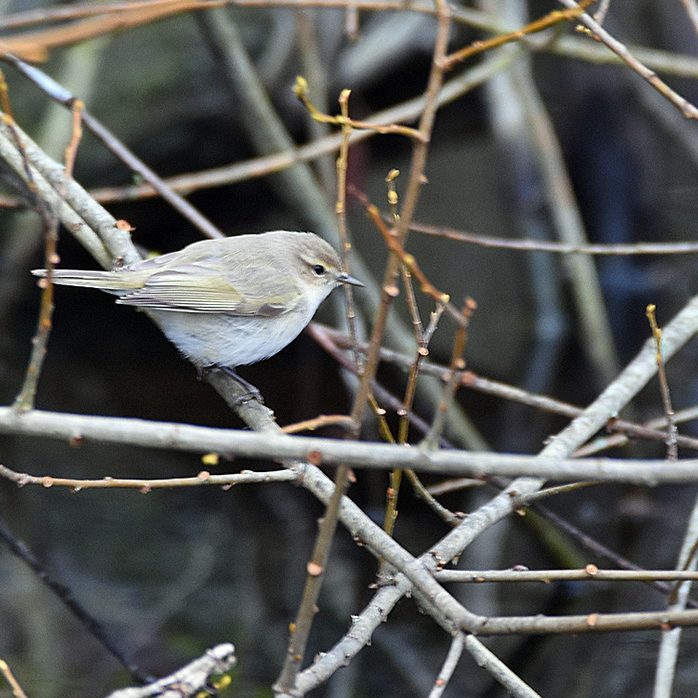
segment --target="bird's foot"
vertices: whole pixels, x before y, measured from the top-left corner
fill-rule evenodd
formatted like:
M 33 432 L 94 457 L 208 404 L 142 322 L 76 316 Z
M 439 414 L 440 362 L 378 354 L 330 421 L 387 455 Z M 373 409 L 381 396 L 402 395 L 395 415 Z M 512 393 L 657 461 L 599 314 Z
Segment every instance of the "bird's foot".
M 199 369 L 200 379 L 207 371 L 218 370 L 235 380 L 246 392 L 235 399 L 235 405 L 240 406 L 254 399 L 264 406 L 264 400 L 262 395 L 258 388 L 243 378 L 231 367 L 219 365 L 211 365 Z

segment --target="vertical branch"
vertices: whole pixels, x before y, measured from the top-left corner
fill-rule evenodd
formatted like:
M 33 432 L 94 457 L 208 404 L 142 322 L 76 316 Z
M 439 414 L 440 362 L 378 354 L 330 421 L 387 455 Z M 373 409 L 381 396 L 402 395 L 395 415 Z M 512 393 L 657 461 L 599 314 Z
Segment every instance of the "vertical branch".
M 662 633 L 657 661 L 653 698 L 671 698 L 676 667 L 682 634 L 682 628 L 672 628 Z M 698 499 L 696 499 L 688 524 L 677 562 L 676 569 L 685 570 L 696 570 L 696 547 L 698 543 Z M 683 610 L 690 601 L 691 581 L 687 581 L 677 584 L 667 607 L 667 611 Z
M 273 690 L 286 695 L 293 689 L 303 657 L 315 610 L 336 525 L 340 502 L 349 481 L 350 470 L 346 465 L 339 465 L 335 479 L 335 488 L 320 525 L 313 553 L 307 567 L 308 574 L 296 621 L 292 626 L 287 658 Z M 399 234 L 401 242 L 405 239 L 423 181 L 429 140 L 438 106 L 438 94 L 442 85 L 444 72 L 442 62 L 447 50 L 451 18 L 451 12 L 445 0 L 436 0 L 438 25 L 433 61 L 425 98 L 425 106 L 419 125 L 420 138 L 416 140 L 413 151 L 410 177 L 406 201 L 410 213 L 399 222 Z M 370 396 L 370 387 L 378 366 L 379 351 L 392 299 L 398 294 L 395 283 L 399 269 L 400 261 L 397 255 L 391 253 L 386 266 L 380 305 L 377 311 L 367 359 L 351 413 L 354 428 L 348 436 L 355 437 L 359 430 L 364 410 Z
M 688 17 L 692 24 L 697 34 L 698 32 L 698 3 L 694 0 L 681 0 L 682 5 L 683 4 Z
M 410 366 L 404 397 L 398 412 L 398 434 L 397 443 L 403 444 L 407 443 L 409 435 L 410 415 L 416 394 L 417 380 L 422 362 L 429 355 L 428 345 L 446 305 L 443 297 L 437 300 L 436 308 L 431 314 L 429 324 L 425 332 L 419 313 L 412 281 L 412 274 L 408 265 L 403 262 L 401 266 L 402 279 L 417 345 L 416 357 Z M 389 484 L 386 494 L 386 510 L 384 520 L 384 530 L 392 536 L 397 515 L 397 504 L 403 473 L 402 469 L 396 468 L 391 471 Z M 406 469 L 405 474 L 415 490 L 416 494 L 434 508 L 440 516 L 450 523 L 453 519 L 452 514 L 440 506 L 426 490 L 413 469 Z M 398 197 L 394 182 L 399 174 L 398 170 L 392 169 L 386 178 L 388 189 L 388 201 L 395 226 L 399 222 Z M 385 237 L 390 235 L 389 231 L 382 229 L 379 225 L 379 229 Z M 379 223 L 374 217 L 374 223 Z
M 517 95 L 538 161 L 544 193 L 555 232 L 562 242 L 578 246 L 589 242 L 569 175 L 564 160 L 563 153 L 549 114 L 534 83 L 530 67 L 522 62 L 515 70 L 515 77 L 511 84 Z M 581 334 L 584 339 L 583 347 L 601 383 L 606 384 L 613 380 L 620 369 L 611 333 L 610 324 L 601 289 L 596 268 L 592 260 L 583 255 L 572 255 L 564 259 L 570 279 L 573 300 L 580 319 Z
M 409 178 L 400 220 L 396 228 L 397 239 L 402 245 L 406 238 L 424 180 L 424 176 L 429 142 L 438 106 L 438 95 L 443 83 L 444 73 L 443 62 L 447 52 L 451 21 L 451 10 L 445 0 L 436 0 L 437 18 L 437 31 L 430 74 L 425 95 L 425 105 L 420 119 L 418 131 L 420 138 L 414 140 Z M 392 302 L 399 292 L 396 286 L 396 281 L 400 266 L 399 256 L 390 253 L 383 277 L 380 305 L 375 315 L 372 334 L 364 372 L 354 402 L 352 417 L 358 429 L 370 388 L 378 366 L 379 351 Z
M 431 429 L 422 442 L 422 446 L 428 448 L 438 448 L 438 442 L 444 427 L 446 414 L 451 404 L 460 381 L 460 374 L 466 366 L 463 357 L 467 336 L 467 324 L 476 306 L 472 299 L 467 298 L 462 309 L 463 322 L 458 327 L 454 340 L 448 378 L 444 386 L 443 395 L 438 407 Z
M 393 468 L 389 476 L 389 481 L 386 491 L 386 505 L 383 528 L 388 535 L 392 536 L 398 513 L 397 506 L 402 479 L 402 468 Z M 400 268 L 401 270 L 407 305 L 411 318 L 416 340 L 419 346 L 422 336 L 422 325 L 411 280 L 411 274 L 403 263 Z M 390 208 L 394 226 L 398 225 L 400 218 L 398 204 L 399 198 L 395 184 L 395 181 L 399 175 L 399 170 L 391 169 L 385 179 L 387 187 L 387 194 L 388 204 Z M 406 409 L 402 406 L 398 412 L 399 424 L 398 443 L 405 443 L 409 427 L 409 422 Z M 410 374 L 406 391 L 414 390 L 414 382 L 417 377 Z M 379 574 L 383 572 L 384 566 L 382 561 Z
M 667 460 L 674 461 L 678 459 L 678 454 L 677 439 L 678 431 L 668 385 L 662 351 L 662 331 L 659 327 L 656 320 L 656 306 L 653 304 L 649 304 L 646 309 L 646 313 L 651 329 L 656 349 L 655 356 L 657 367 L 657 373 L 663 409 L 665 415 L 667 426 L 667 437 L 665 442 L 667 447 Z
M 464 635 L 459 632 L 454 636 L 445 660 L 428 698 L 441 698 L 446 687 L 456 668 L 464 648 Z
M 402 408 L 399 415 L 400 419 L 399 426 L 398 442 L 402 444 L 407 443 L 409 426 L 409 413 L 412 409 L 416 391 L 416 380 L 423 362 L 429 354 L 429 350 L 428 345 L 446 306 L 446 302 L 442 300 L 437 303 L 435 310 L 430 314 L 430 321 L 426 331 L 422 333 L 418 340 L 418 345 L 417 354 L 414 360 L 410 365 L 406 390 Z
M 345 10 L 345 33 L 348 39 L 355 42 L 358 38 L 359 32 L 359 12 L 358 7 L 351 2 L 349 2 Z
M 349 141 L 352 131 L 352 127 L 349 121 L 349 109 L 348 104 L 351 91 L 345 88 L 340 94 L 338 101 L 343 119 L 341 129 L 342 138 L 336 164 L 337 178 L 337 200 L 335 206 L 344 272 L 350 273 L 350 254 L 352 246 L 348 233 L 346 214 L 347 175 L 349 150 Z M 353 289 L 346 283 L 344 288 L 346 303 L 346 316 L 349 333 L 354 349 L 354 360 L 360 374 L 363 362 L 363 355 L 356 349 L 358 341 L 356 323 L 356 316 L 353 298 Z
M 437 34 L 435 43 L 431 70 L 425 95 L 425 105 L 418 127 L 421 138 L 414 143 L 409 177 L 401 213 L 401 219 L 397 227 L 397 235 L 399 243 L 404 244 L 416 207 L 421 189 L 425 181 L 424 173 L 427 159 L 429 144 L 438 106 L 438 96 L 443 83 L 445 70 L 443 62 L 447 54 L 451 23 L 452 11 L 446 0 L 435 0 L 437 21 Z
M 303 659 L 312 625 L 338 519 L 340 503 L 348 486 L 351 472 L 347 465 L 340 464 L 336 472 L 333 492 L 319 525 L 317 536 L 311 557 L 307 565 L 307 575 L 302 597 L 297 613 L 295 622 L 291 624 L 289 645 L 283 667 L 273 690 L 286 694 L 293 690 Z M 348 162 L 349 139 L 352 129 L 348 116 L 348 102 L 351 90 L 345 89 L 340 94 L 339 101 L 342 118 L 342 140 L 337 162 L 338 193 L 335 206 L 344 267 L 345 271 L 349 270 L 348 258 L 351 247 L 348 235 L 346 217 L 346 182 Z M 361 361 L 357 346 L 357 336 L 352 291 L 346 288 L 347 320 L 354 350 L 354 360 L 357 370 L 361 371 Z M 355 434 L 354 429 L 350 429 L 351 435 Z
M 296 33 L 300 55 L 302 70 L 307 79 L 314 102 L 318 104 L 323 111 L 327 108 L 328 78 L 327 64 L 322 57 L 318 39 L 319 30 L 316 11 L 309 8 L 303 8 L 295 11 Z M 328 153 L 313 160 L 313 164 L 325 191 L 329 195 L 332 190 L 335 165 L 332 154 Z M 316 141 L 330 134 L 330 130 L 328 125 L 311 118 L 308 125 L 310 141 Z
M 296 679 L 302 663 L 314 617 L 317 610 L 317 603 L 324 576 L 333 538 L 336 528 L 341 500 L 348 485 L 350 469 L 342 464 L 337 469 L 333 492 L 319 525 L 318 533 L 311 557 L 306 567 L 307 576 L 300 605 L 294 622 L 289 625 L 290 641 L 282 670 L 273 688 L 276 693 L 282 696 L 292 696 Z
M 33 408 L 36 393 L 52 325 L 54 302 L 52 278 L 53 269 L 59 260 L 57 249 L 59 223 L 57 213 L 51 210 L 38 194 L 33 186 L 33 177 L 27 161 L 25 167 L 38 211 L 41 217 L 45 235 L 44 260 L 47 276 L 39 281 L 37 285 L 42 289 L 39 315 L 36 332 L 32 340 L 32 349 L 23 384 L 14 404 L 15 409 L 25 413 Z M 64 200 L 68 179 L 71 179 L 78 146 L 82 136 L 81 117 L 84 104 L 79 100 L 75 100 L 71 106 L 72 116 L 72 129 L 70 142 L 65 150 L 65 166 L 62 182 L 58 193 L 60 198 Z M 19 151 L 25 156 L 23 146 L 14 127 L 15 123 L 10 111 L 5 111 L 4 120 L 12 134 Z M 10 107 L 6 84 L 3 77 L 0 87 L 3 95 L 2 102 L 5 107 Z

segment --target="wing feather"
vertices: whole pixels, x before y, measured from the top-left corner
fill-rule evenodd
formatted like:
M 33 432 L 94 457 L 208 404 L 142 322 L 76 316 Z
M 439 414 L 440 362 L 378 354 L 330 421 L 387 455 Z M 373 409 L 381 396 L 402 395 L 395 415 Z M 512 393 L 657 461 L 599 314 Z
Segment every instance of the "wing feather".
M 302 299 L 299 289 L 283 272 L 265 260 L 236 264 L 215 255 L 211 255 L 194 260 L 184 261 L 173 256 L 171 264 L 151 274 L 142 287 L 120 297 L 117 303 L 152 309 L 197 313 L 221 313 L 244 316 L 256 315 L 271 316 L 283 314 L 294 308 Z M 250 288 L 249 279 L 254 279 L 254 287 Z

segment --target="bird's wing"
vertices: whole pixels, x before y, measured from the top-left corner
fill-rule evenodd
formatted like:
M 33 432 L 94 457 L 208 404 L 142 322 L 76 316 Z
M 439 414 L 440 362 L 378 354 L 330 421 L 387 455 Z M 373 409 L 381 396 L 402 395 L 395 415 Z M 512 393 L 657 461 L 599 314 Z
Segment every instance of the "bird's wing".
M 274 316 L 285 313 L 294 308 L 302 299 L 299 289 L 284 273 L 264 260 L 251 264 L 247 262 L 242 271 L 239 265 L 229 264 L 216 257 L 209 257 L 183 263 L 179 262 L 152 274 L 141 288 L 118 298 L 117 303 L 137 306 L 142 308 L 197 313 L 224 313 L 232 315 L 247 316 L 253 315 Z

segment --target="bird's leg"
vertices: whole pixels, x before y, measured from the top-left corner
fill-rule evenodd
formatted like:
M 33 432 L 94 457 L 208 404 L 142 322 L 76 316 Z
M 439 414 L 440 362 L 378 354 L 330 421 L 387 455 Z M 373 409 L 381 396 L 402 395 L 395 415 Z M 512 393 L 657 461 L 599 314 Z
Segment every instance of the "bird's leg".
M 239 405 L 254 399 L 258 401 L 261 405 L 265 403 L 261 393 L 258 388 L 239 375 L 232 367 L 214 364 L 209 366 L 203 367 L 201 371 L 202 376 L 206 371 L 215 370 L 219 370 L 233 379 L 248 392 L 236 399 L 236 403 Z

